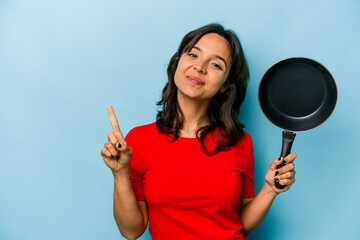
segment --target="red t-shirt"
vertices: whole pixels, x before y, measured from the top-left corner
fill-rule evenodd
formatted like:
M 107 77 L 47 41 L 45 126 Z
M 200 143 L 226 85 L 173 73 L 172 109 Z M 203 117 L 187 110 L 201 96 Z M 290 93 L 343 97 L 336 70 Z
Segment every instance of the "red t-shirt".
M 173 143 L 169 142 L 169 137 L 157 130 L 155 122 L 147 125 L 134 128 L 126 135 L 126 142 L 134 150 L 130 164 L 130 175 L 134 191 L 138 201 L 146 200 L 148 206 L 149 230 L 153 240 L 184 239 L 188 240 L 195 239 L 214 239 L 218 240 L 233 239 L 245 239 L 242 233 L 242 225 L 239 215 L 239 202 L 241 198 L 251 198 L 255 196 L 253 177 L 254 163 L 254 156 L 251 136 L 246 133 L 236 144 L 227 151 L 221 151 L 211 157 L 202 151 L 200 142 L 195 138 L 187 138 L 181 137 Z M 208 143 L 215 146 L 215 140 Z

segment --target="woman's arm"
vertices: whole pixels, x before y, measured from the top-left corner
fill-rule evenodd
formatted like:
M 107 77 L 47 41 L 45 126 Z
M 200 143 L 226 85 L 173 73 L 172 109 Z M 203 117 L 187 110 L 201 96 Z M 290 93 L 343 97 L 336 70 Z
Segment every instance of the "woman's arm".
M 240 211 L 240 218 L 242 222 L 243 226 L 243 234 L 246 236 L 260 225 L 265 218 L 271 206 L 274 199 L 275 199 L 276 195 L 272 188 L 265 183 L 262 189 L 256 197 L 252 199 L 242 199 L 241 204 L 242 207 Z
M 124 172 L 123 174 L 114 174 L 114 215 L 116 222 L 121 234 L 126 238 L 130 240 L 134 239 L 134 240 L 141 236 L 145 232 L 147 225 L 148 221 L 147 216 L 147 211 L 146 204 L 143 206 L 139 204 L 137 200 L 131 184 L 130 176 L 128 172 Z
M 137 201 L 132 185 L 130 177 L 130 162 L 132 155 L 132 148 L 128 146 L 120 130 L 116 116 L 112 107 L 108 106 L 107 110 L 108 110 L 110 121 L 114 131 L 108 133 L 108 142 L 104 144 L 104 147 L 101 151 L 101 155 L 105 163 L 112 171 L 114 178 L 114 217 L 121 234 L 129 240 L 136 239 L 142 235 L 146 229 L 148 220 L 146 202 L 144 201 Z
M 295 181 L 295 175 L 294 164 L 292 163 L 296 157 L 296 153 L 292 153 L 285 157 L 286 165 L 279 169 L 275 168 L 282 163 L 282 159 L 275 159 L 271 165 L 265 177 L 266 182 L 263 187 L 259 193 L 255 198 L 249 199 L 242 199 L 241 201 L 240 218 L 242 222 L 243 226 L 243 234 L 246 236 L 252 231 L 260 225 L 265 218 L 275 198 L 279 193 L 287 191 Z M 286 187 L 283 189 L 279 189 L 275 187 L 275 181 L 279 181 L 280 184 Z

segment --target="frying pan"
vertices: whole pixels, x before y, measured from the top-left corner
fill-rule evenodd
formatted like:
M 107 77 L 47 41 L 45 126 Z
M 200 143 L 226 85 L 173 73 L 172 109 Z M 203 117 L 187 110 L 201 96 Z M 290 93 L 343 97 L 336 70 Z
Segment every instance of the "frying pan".
M 301 132 L 310 130 L 320 125 L 329 118 L 335 107 L 337 99 L 337 89 L 335 81 L 329 71 L 322 65 L 318 62 L 308 58 L 295 57 L 282 60 L 275 64 L 268 69 L 262 78 L 258 90 L 258 97 L 261 109 L 268 120 L 278 127 L 283 129 L 282 138 L 282 148 L 280 158 L 286 156 L 291 152 L 291 148 L 297 132 Z M 282 189 L 285 187 L 276 182 L 275 184 L 277 188 Z M 277 167 L 280 168 L 286 164 L 284 161 Z

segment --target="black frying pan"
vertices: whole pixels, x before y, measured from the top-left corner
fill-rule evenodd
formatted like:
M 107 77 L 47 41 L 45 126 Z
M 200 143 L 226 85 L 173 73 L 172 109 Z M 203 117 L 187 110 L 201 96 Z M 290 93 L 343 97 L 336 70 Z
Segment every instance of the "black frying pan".
M 291 151 L 292 144 L 296 135 L 295 132 L 307 131 L 318 126 L 328 119 L 335 107 L 337 99 L 337 88 L 334 80 L 329 71 L 321 64 L 311 59 L 297 57 L 283 60 L 275 64 L 267 70 L 262 79 L 259 86 L 258 93 L 259 102 L 262 110 L 266 117 L 275 125 L 283 129 L 283 140 L 280 158 L 288 155 Z M 276 187 L 280 189 L 285 187 L 276 182 Z M 277 167 L 279 168 L 285 165 L 284 162 Z

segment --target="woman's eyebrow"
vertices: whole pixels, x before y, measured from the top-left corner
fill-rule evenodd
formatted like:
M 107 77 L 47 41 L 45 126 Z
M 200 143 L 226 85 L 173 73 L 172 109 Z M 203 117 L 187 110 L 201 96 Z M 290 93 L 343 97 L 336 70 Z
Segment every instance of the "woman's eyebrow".
M 224 58 L 218 55 L 215 55 L 215 57 L 223 61 L 225 65 L 226 68 L 227 66 L 226 62 Z M 195 46 L 193 48 L 198 50 L 198 51 L 202 52 L 202 51 L 199 47 Z

